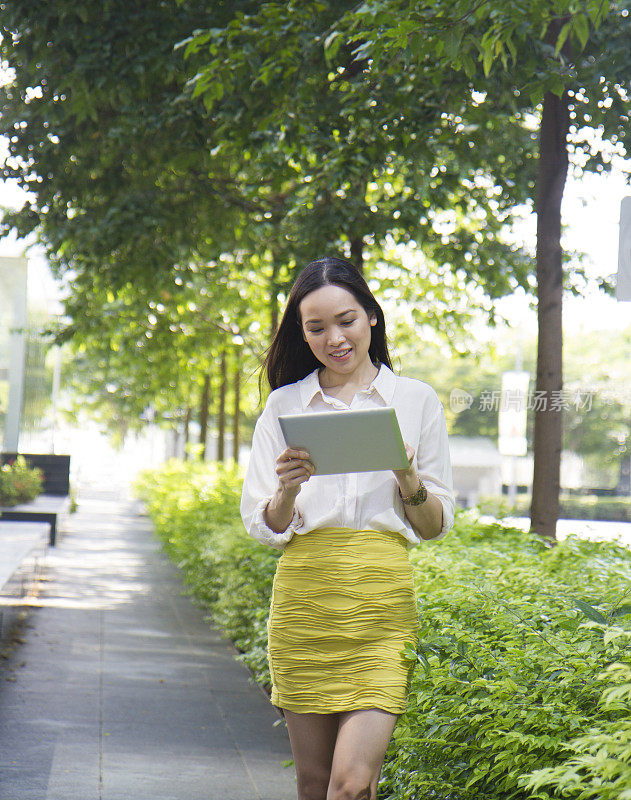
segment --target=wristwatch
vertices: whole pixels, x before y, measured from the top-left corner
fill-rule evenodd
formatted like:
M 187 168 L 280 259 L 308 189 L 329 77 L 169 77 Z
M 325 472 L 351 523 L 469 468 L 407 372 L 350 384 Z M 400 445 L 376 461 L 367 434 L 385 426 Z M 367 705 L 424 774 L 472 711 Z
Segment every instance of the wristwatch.
M 404 498 L 401 493 L 400 487 L 398 488 L 399 494 L 404 504 L 411 505 L 420 505 L 427 500 L 428 492 L 421 479 L 419 478 L 420 487 L 414 494 Z

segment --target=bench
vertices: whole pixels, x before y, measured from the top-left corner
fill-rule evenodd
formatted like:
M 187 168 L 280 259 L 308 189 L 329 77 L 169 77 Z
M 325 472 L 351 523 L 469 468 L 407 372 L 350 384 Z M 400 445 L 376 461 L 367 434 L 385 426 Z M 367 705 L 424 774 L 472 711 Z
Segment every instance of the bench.
M 0 508 L 0 520 L 5 521 L 44 522 L 49 525 L 49 542 L 51 546 L 55 546 L 60 520 L 68 513 L 70 506 L 69 489 L 70 455 L 44 454 L 21 454 L 30 467 L 39 467 L 44 474 L 43 493 L 31 502 L 14 506 Z M 0 458 L 3 465 L 17 459 L 17 453 L 3 453 Z
M 25 600 L 33 591 L 40 577 L 45 561 L 48 538 L 48 527 L 40 522 L 16 522 L 0 521 L 0 639 L 6 639 L 18 620 L 21 609 L 25 607 Z

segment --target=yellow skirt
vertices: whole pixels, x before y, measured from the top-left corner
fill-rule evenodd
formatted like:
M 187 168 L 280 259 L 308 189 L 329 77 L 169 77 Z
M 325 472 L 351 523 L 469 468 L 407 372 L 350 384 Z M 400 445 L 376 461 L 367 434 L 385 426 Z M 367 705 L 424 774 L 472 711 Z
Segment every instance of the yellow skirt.
M 418 612 L 406 540 L 399 533 L 335 528 L 328 528 L 294 535 L 280 557 L 275 575 L 268 627 L 268 659 L 272 681 L 271 702 L 277 707 L 303 713 L 330 713 L 355 709 L 378 708 L 397 714 L 405 712 L 413 667 L 400 654 L 406 641 L 416 642 L 418 631 Z

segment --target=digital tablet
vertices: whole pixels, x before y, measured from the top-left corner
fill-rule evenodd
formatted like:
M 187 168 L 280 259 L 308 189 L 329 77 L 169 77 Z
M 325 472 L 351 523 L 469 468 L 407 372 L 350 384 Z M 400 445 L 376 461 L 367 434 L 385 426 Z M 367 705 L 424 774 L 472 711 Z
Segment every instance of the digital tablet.
M 318 475 L 400 469 L 408 469 L 409 463 L 394 407 L 279 415 L 279 424 L 288 447 L 307 451 Z

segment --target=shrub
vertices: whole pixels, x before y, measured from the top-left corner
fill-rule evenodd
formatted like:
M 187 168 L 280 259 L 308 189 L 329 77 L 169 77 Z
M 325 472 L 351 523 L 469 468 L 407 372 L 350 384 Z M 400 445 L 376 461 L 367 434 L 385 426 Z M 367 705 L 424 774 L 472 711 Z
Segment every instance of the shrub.
M 0 505 L 7 507 L 29 502 L 39 495 L 42 490 L 44 477 L 42 471 L 38 468 L 30 468 L 23 456 L 18 455 L 15 460 L 0 467 Z
M 537 772 L 561 766 L 568 758 L 568 743 L 595 726 L 603 736 L 614 736 L 623 712 L 598 703 L 603 692 L 620 684 L 620 674 L 605 671 L 610 663 L 628 658 L 631 629 L 628 622 L 631 606 L 626 601 L 631 573 L 631 553 L 618 545 L 587 542 L 573 536 L 553 547 L 538 537 L 498 525 L 482 525 L 471 513 L 460 513 L 452 534 L 436 547 L 420 547 L 411 551 L 419 597 L 421 630 L 417 647 L 407 647 L 408 657 L 417 662 L 407 712 L 400 718 L 384 767 L 380 796 L 397 800 L 423 798 L 462 800 L 593 796 L 549 789 L 560 775 Z
M 628 800 L 631 679 L 629 661 L 631 635 L 631 552 L 616 544 L 585 541 L 572 536 L 552 548 L 547 540 L 500 524 L 484 524 L 471 511 L 458 513 L 452 533 L 438 544 L 424 544 L 412 550 L 421 622 L 420 639 L 405 646 L 407 657 L 415 662 L 408 709 L 399 719 L 386 756 L 379 791 L 380 800 L 550 800 L 554 798 L 595 798 Z M 182 570 L 191 592 L 232 639 L 257 680 L 269 689 L 266 655 L 266 626 L 273 575 L 279 553 L 247 537 L 239 515 L 241 478 L 236 470 L 219 466 L 170 461 L 163 469 L 145 473 L 136 484 L 168 552 Z
M 592 798 L 599 800 L 631 800 L 631 720 L 629 712 L 631 708 L 631 665 L 622 663 L 612 663 L 602 678 L 613 677 L 613 683 L 601 693 L 599 704 L 604 712 L 618 713 L 617 718 L 609 724 L 598 723 L 590 728 L 585 734 L 570 741 L 565 748 L 569 755 L 563 763 L 556 767 L 537 770 L 530 776 L 527 784 L 529 788 L 536 790 L 547 787 L 561 797 Z

